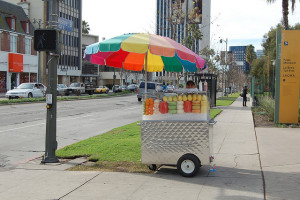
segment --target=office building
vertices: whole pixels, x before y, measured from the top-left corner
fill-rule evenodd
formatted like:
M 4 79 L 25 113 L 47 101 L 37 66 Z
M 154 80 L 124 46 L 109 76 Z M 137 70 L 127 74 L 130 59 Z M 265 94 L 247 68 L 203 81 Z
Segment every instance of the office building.
M 256 50 L 256 53 L 257 59 L 263 56 L 265 56 L 263 50 Z
M 6 0 L 16 4 L 22 7 L 32 23 L 36 29 L 41 28 L 45 28 L 50 25 L 57 29 L 61 30 L 60 36 L 60 40 L 61 44 L 60 47 L 61 49 L 57 72 L 58 76 L 58 83 L 63 83 L 68 85 L 72 82 L 80 82 L 80 78 L 82 70 L 82 59 L 81 36 L 82 7 L 82 0 Z M 47 61 L 49 60 L 49 56 L 45 52 L 41 52 L 40 59 L 40 82 L 47 84 Z M 50 8 L 54 2 L 57 6 L 57 10 L 51 11 L 54 13 L 50 13 L 51 9 Z M 51 22 L 50 20 L 53 16 L 57 16 L 56 20 L 58 22 Z
M 229 46 L 229 51 L 232 52 L 232 63 L 235 63 L 238 67 L 239 65 L 240 70 L 244 71 L 245 72 L 249 72 L 250 70 L 250 66 L 246 61 L 246 50 L 247 46 Z
M 183 44 L 185 38 L 187 33 L 186 24 L 190 25 L 193 24 L 200 29 L 202 35 L 202 40 L 195 41 L 192 49 L 195 53 L 199 54 L 202 49 L 206 47 L 210 47 L 210 22 L 211 0 L 157 0 L 157 9 L 156 34 L 169 37 L 173 39 L 179 43 Z M 156 79 L 163 80 L 174 80 L 174 73 L 160 72 L 155 74 Z

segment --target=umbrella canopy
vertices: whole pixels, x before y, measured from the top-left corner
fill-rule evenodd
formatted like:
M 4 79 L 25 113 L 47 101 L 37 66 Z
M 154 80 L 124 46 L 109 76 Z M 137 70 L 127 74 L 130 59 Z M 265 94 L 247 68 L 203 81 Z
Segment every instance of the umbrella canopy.
M 148 72 L 159 72 L 163 70 L 173 72 L 181 72 L 183 67 L 188 72 L 196 72 L 199 67 L 202 71 L 205 67 L 205 60 L 184 46 L 169 38 L 152 34 L 144 33 L 137 33 L 135 34 L 126 34 L 119 36 L 97 43 L 87 46 L 85 52 L 85 58 L 93 63 L 103 65 L 119 68 L 123 68 L 127 70 L 138 71 L 144 70 Z

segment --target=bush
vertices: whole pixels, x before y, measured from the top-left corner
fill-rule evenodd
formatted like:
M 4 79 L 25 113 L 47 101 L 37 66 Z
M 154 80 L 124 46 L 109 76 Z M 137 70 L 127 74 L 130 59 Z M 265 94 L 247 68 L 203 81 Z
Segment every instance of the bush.
M 261 96 L 263 97 L 259 97 L 259 104 L 264 110 L 267 114 L 269 118 L 270 121 L 274 121 L 275 111 L 275 100 L 267 96 Z

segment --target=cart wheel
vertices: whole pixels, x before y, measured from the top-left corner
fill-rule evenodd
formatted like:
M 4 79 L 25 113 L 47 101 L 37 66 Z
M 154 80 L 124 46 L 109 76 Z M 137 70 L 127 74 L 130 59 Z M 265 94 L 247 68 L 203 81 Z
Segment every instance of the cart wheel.
M 177 164 L 177 168 L 180 174 L 185 177 L 191 177 L 195 176 L 198 172 L 200 167 L 200 163 L 199 158 L 192 154 L 185 154 L 178 160 Z
M 150 164 L 152 165 L 148 165 L 149 170 L 156 171 L 157 167 L 156 164 Z

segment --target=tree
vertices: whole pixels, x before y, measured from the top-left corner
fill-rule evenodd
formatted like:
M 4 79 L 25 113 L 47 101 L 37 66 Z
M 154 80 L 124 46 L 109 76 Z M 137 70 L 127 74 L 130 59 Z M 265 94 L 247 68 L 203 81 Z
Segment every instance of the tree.
M 255 51 L 254 52 L 255 47 L 252 45 L 250 45 L 246 47 L 246 61 L 250 66 L 250 70 L 251 68 L 251 67 L 253 60 L 257 58 Z
M 229 86 L 233 88 L 231 89 L 238 89 L 236 90 L 241 91 L 243 86 L 244 86 L 247 81 L 247 75 L 241 70 L 240 70 L 238 65 L 234 62 L 232 62 L 226 74 L 227 75 L 228 85 Z
M 267 58 L 268 57 L 264 56 L 254 60 L 253 61 L 250 73 L 252 76 L 253 77 L 264 77 L 266 75 L 267 71 Z
M 199 28 L 200 27 L 196 24 L 189 24 L 188 27 L 188 35 L 183 39 L 183 43 L 184 43 L 186 47 L 192 50 L 195 50 L 195 41 L 200 40 L 202 40 L 203 35 Z M 198 53 L 197 51 L 196 53 Z
M 220 56 L 216 54 L 214 49 L 211 49 L 207 47 L 206 47 L 201 50 L 200 54 L 203 55 L 204 60 L 205 59 L 209 74 L 210 73 L 212 73 L 217 75 L 219 74 L 219 70 L 218 70 L 217 66 L 220 60 Z
M 87 23 L 84 19 L 82 22 L 82 33 L 87 34 L 89 34 L 90 28 L 88 22 Z
M 289 1 L 292 3 L 291 8 L 293 14 L 295 8 L 295 4 L 296 0 L 286 0 L 282 0 L 282 12 L 283 18 L 282 18 L 284 29 L 287 30 L 289 29 L 288 21 L 289 7 Z M 273 3 L 277 0 L 266 0 L 268 1 L 266 2 Z

